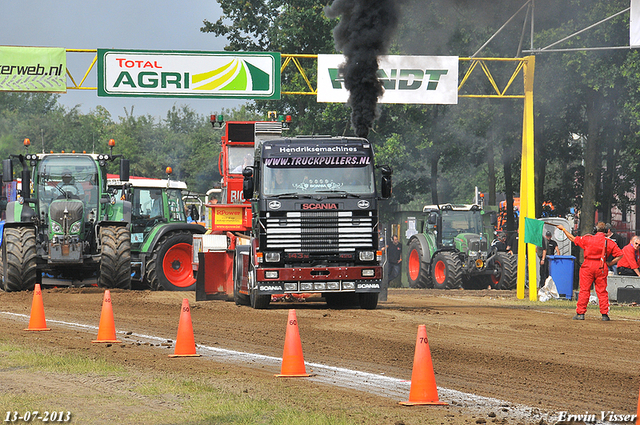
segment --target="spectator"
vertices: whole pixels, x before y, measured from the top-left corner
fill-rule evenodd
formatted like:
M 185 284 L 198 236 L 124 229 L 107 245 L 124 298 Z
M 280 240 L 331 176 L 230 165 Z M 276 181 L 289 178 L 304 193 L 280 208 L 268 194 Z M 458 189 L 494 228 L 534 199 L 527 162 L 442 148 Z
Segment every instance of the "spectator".
M 511 235 L 507 244 L 507 251 L 515 255 L 519 254 L 518 253 L 518 241 L 519 239 L 518 234 L 518 230 L 516 229 Z
M 547 257 L 550 255 L 558 255 L 560 254 L 557 242 L 552 239 L 552 233 L 549 231 L 547 231 L 543 240 L 543 245 L 542 256 L 540 264 L 540 287 L 544 286 L 546 280 L 549 275 L 549 260 Z
M 150 214 L 150 218 L 161 217 L 163 216 L 163 211 L 162 202 L 161 191 L 156 189 L 150 190 L 150 196 L 152 200 L 151 210 Z
M 62 182 L 58 183 L 56 187 L 60 191 L 61 195 L 60 197 L 67 198 L 71 197 L 75 199 L 80 199 L 80 197 L 84 197 L 84 190 L 80 184 L 77 184 L 70 170 L 65 169 L 62 174 L 61 178 Z
M 389 265 L 389 274 L 388 281 L 390 282 L 399 276 L 401 271 L 402 251 L 402 246 L 399 242 L 398 236 L 394 235 L 392 238 L 392 243 L 386 246 L 385 249 L 387 253 L 387 258 Z
M 496 239 L 491 243 L 492 247 L 495 247 L 497 251 L 504 252 L 508 251 L 507 250 L 507 245 L 506 241 L 507 237 L 505 232 L 499 232 Z
M 621 259 L 623 254 L 618 246 L 605 236 L 606 231 L 606 224 L 600 221 L 596 226 L 596 235 L 575 236 L 568 232 L 563 226 L 559 225 L 557 228 L 564 232 L 568 239 L 584 250 L 584 260 L 581 266 L 579 274 L 579 293 L 574 320 L 584 320 L 590 296 L 591 285 L 595 284 L 595 289 L 599 302 L 599 308 L 603 321 L 609 321 L 609 302 L 607 290 L 607 277 L 608 273 L 607 266 L 614 265 Z M 606 259 L 612 254 L 613 259 L 607 263 Z
M 242 174 L 243 170 L 247 167 L 251 166 L 251 164 L 253 161 L 253 154 L 249 153 L 245 155 L 243 159 L 243 163 L 235 167 L 232 171 L 232 173 L 238 174 Z
M 636 236 L 633 236 L 630 243 L 622 249 L 623 256 L 617 264 L 617 275 L 634 276 L 640 276 L 639 263 L 640 265 L 640 237 Z
M 606 226 L 607 231 L 606 236 L 608 238 L 614 240 L 617 246 L 622 249 L 624 243 L 620 235 L 616 233 L 614 228 L 612 227 L 610 223 L 607 223 Z M 609 270 L 613 272 L 616 274 L 617 265 L 616 265 L 609 267 Z

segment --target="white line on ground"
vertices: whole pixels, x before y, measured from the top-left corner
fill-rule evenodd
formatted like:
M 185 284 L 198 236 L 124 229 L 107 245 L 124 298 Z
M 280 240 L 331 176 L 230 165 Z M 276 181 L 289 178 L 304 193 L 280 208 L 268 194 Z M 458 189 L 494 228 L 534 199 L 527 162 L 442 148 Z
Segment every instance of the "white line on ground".
M 410 381 L 387 376 L 317 363 L 306 362 L 307 372 L 313 375 L 309 378 L 304 378 L 316 382 L 365 392 L 375 395 L 400 400 L 408 400 L 410 388 Z M 531 422 L 539 422 L 542 418 L 551 424 L 553 412 L 546 412 L 539 409 L 494 398 L 438 387 L 438 393 L 440 401 L 448 402 L 452 407 L 461 408 L 475 414 L 494 412 L 498 418 L 504 417 Z M 278 373 L 282 360 L 281 358 L 220 348 L 197 344 L 198 354 L 220 362 L 243 364 L 259 364 L 271 367 Z M 146 343 L 165 343 L 173 338 L 162 337 L 119 331 L 128 341 Z M 98 332 L 98 326 L 58 320 L 47 319 L 47 324 L 55 324 L 70 328 Z M 6 312 L 0 312 L 4 316 L 22 321 L 29 321 L 29 315 Z

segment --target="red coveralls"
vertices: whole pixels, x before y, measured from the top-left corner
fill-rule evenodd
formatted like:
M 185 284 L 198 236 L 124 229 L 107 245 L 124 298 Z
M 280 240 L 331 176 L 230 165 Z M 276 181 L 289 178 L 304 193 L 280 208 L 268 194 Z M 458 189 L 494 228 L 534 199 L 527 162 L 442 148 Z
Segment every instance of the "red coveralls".
M 599 232 L 594 235 L 576 236 L 574 243 L 584 250 L 584 260 L 580 269 L 579 276 L 579 285 L 580 287 L 576 310 L 576 314 L 585 314 L 589 300 L 590 294 L 591 286 L 595 281 L 595 290 L 599 300 L 599 308 L 601 314 L 609 314 L 609 303 L 607 289 L 607 282 L 608 268 L 606 264 L 606 260 L 609 256 L 618 257 L 623 255 L 622 251 L 613 240 L 605 237 L 604 233 Z M 605 250 L 605 240 L 606 242 L 606 253 Z

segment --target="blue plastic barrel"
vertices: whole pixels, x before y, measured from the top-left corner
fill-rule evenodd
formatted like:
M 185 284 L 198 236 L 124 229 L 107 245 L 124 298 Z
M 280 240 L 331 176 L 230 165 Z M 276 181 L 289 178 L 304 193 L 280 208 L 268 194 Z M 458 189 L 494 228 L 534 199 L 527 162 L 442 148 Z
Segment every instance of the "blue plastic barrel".
M 546 257 L 549 259 L 549 272 L 556 286 L 559 296 L 571 300 L 573 292 L 574 268 L 574 264 L 576 257 L 564 255 L 550 255 Z

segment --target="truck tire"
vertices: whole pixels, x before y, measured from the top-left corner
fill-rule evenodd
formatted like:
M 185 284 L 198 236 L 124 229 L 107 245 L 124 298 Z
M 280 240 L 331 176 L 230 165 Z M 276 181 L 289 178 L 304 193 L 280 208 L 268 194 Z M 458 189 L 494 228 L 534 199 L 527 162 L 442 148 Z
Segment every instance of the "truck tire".
M 241 287 L 242 278 L 243 272 L 243 260 L 242 262 L 243 254 L 240 252 L 245 252 L 250 253 L 250 246 L 236 246 L 234 261 L 234 286 L 233 293 L 234 301 L 236 305 L 250 305 L 250 297 L 246 295 L 239 292 Z
M 2 245 L 2 255 L 4 286 L 4 290 L 8 292 L 13 291 L 32 290 L 35 286 L 37 274 L 36 253 L 36 240 L 35 229 L 26 227 L 5 228 Z
M 131 289 L 131 239 L 130 232 L 126 227 L 120 226 L 104 226 L 100 228 L 101 257 L 98 278 L 98 286 L 105 288 Z
M 152 255 L 146 266 L 146 279 L 148 284 L 152 290 L 183 291 L 190 291 L 195 290 L 196 280 L 193 275 L 192 262 L 192 244 L 193 237 L 191 233 L 182 231 L 183 232 L 173 232 L 163 236 L 153 249 Z
M 517 281 L 517 259 L 514 255 L 510 255 L 505 252 L 497 252 L 494 262 L 498 274 L 490 276 L 490 285 L 492 289 L 497 289 L 510 290 L 515 288 Z
M 358 296 L 360 308 L 370 310 L 376 309 L 378 303 L 378 299 L 379 293 L 359 293 Z
M 418 239 L 414 238 L 409 242 L 409 254 L 407 264 L 407 273 L 409 285 L 412 288 L 426 288 L 430 285 L 429 276 L 429 260 L 426 256 Z
M 462 266 L 458 257 L 453 252 L 443 251 L 436 254 L 434 257 L 432 269 L 432 276 L 434 288 L 439 289 L 456 289 L 462 286 Z

